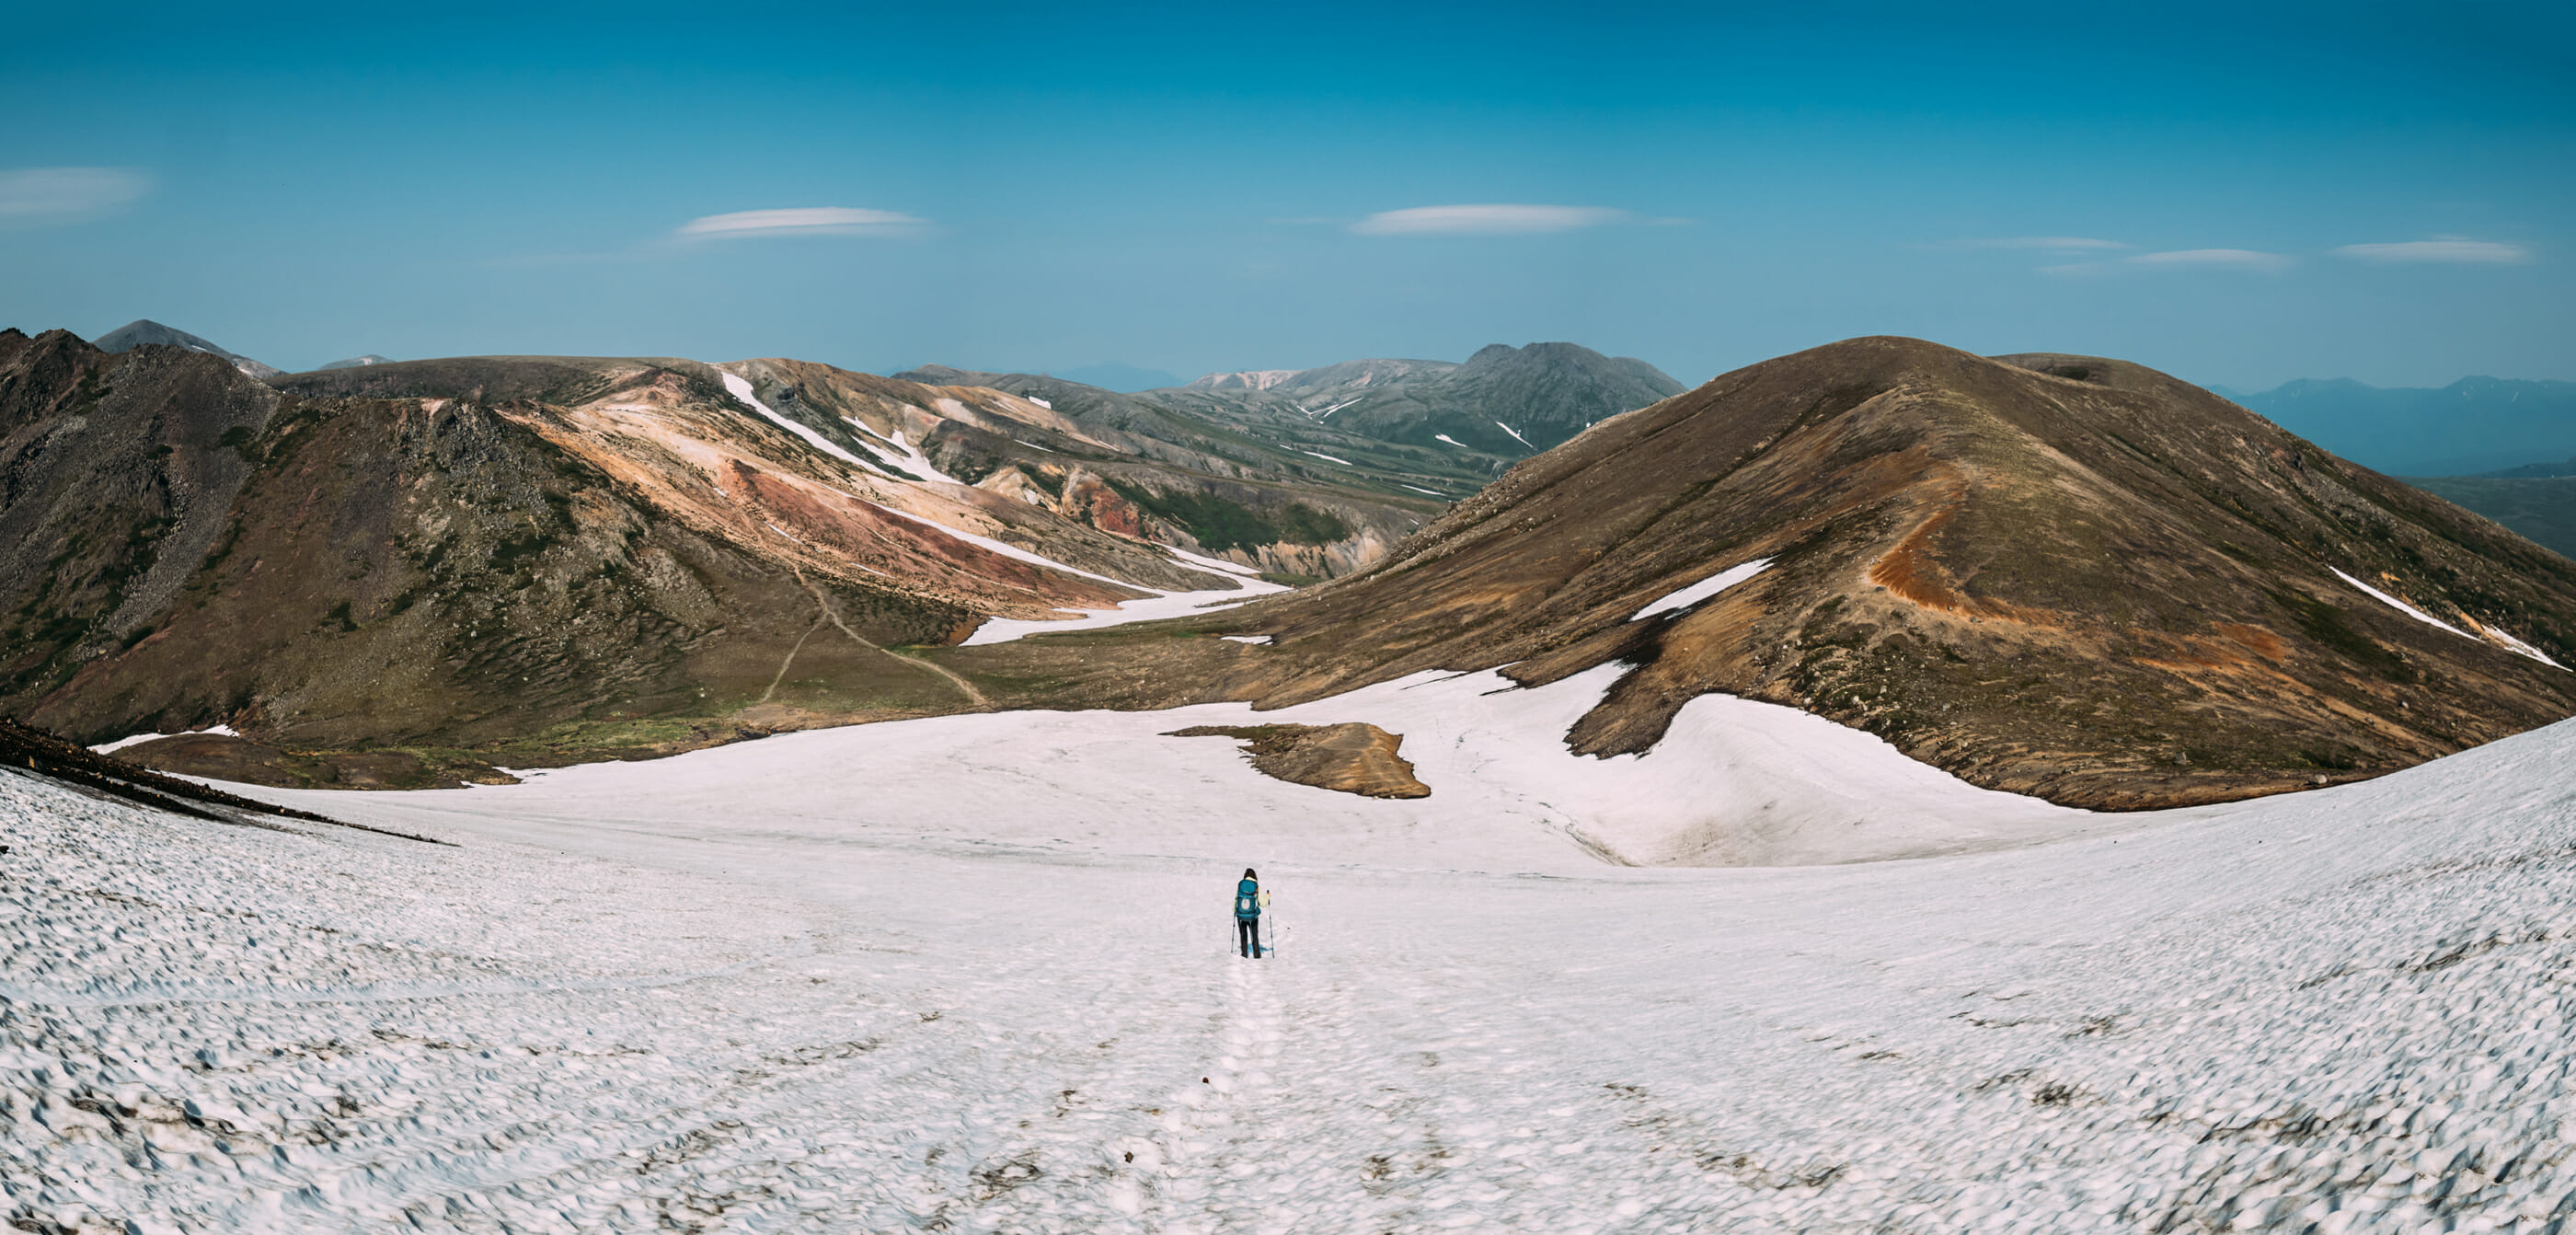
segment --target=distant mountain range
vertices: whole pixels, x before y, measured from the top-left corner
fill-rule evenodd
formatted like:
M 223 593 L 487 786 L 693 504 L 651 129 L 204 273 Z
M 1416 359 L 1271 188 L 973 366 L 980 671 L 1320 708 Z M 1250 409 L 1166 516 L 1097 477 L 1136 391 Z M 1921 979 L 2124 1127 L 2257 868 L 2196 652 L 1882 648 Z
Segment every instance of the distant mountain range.
M 2509 479 L 2556 478 L 2576 476 L 2576 457 L 2562 462 L 2529 464 L 2482 473 L 2480 476 Z
M 1610 357 L 1573 343 L 1486 346 L 1463 363 L 1384 359 L 1360 360 L 1300 371 L 1254 371 L 1206 375 L 1177 391 L 1151 391 L 1152 396 L 1186 409 L 1217 415 L 1291 415 L 1384 442 L 1479 452 L 1505 458 L 1523 458 L 1562 443 L 1598 421 L 1682 393 L 1684 385 L 1641 359 Z
M 2342 456 L 2387 474 L 2425 477 L 2473 475 L 2576 455 L 2576 382 L 2467 377 L 2440 389 L 2373 387 L 2350 379 L 2300 380 L 2257 394 L 2227 394 L 2240 404 Z
M 1642 361 L 1608 356 L 1572 343 L 1535 343 L 1525 347 L 1491 344 L 1464 362 L 1368 358 L 1312 369 L 1209 374 L 1182 386 L 1123 393 L 1039 375 L 979 372 L 932 365 L 898 374 L 899 378 L 934 383 L 978 385 L 1041 399 L 1092 428 L 1156 439 L 1212 458 L 1282 460 L 1294 471 L 1317 480 L 1339 479 L 1388 491 L 1455 501 L 1474 492 L 1515 463 L 1565 440 L 1600 420 L 1678 394 L 1683 385 Z
M 361 367 L 382 364 L 395 363 L 391 358 L 374 354 L 369 354 L 330 362 L 318 367 L 322 370 L 331 370 Z

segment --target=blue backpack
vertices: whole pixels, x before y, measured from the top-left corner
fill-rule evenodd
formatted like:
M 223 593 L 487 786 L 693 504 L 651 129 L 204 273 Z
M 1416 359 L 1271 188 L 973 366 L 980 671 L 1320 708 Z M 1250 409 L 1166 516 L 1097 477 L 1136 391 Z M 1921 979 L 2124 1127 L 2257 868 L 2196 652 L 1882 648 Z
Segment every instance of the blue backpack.
M 1240 880 L 1234 902 L 1234 916 L 1239 920 L 1256 920 L 1262 911 L 1258 902 L 1258 885 L 1253 879 Z

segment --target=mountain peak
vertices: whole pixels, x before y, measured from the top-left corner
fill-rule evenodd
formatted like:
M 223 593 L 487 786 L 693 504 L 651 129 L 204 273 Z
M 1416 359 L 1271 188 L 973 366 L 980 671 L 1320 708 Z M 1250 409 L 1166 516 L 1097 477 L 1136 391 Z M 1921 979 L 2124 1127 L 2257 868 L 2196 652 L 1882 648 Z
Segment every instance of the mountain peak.
M 245 374 L 261 380 L 283 374 L 283 370 L 237 354 L 196 335 L 147 319 L 136 320 L 98 337 L 92 344 L 104 352 L 119 353 L 144 345 L 167 345 L 215 355 L 231 362 Z
M 1713 693 L 1794 706 L 1864 730 L 1973 783 L 2103 810 L 2166 806 L 2273 792 L 2396 769 L 2567 716 L 2575 706 L 2576 566 L 2419 491 L 2333 457 L 2239 407 L 2143 365 L 2045 353 L 1990 360 L 1921 340 L 1865 337 L 1762 362 L 1597 428 L 1516 468 L 1356 578 L 1245 609 L 1245 624 L 1293 650 L 1246 697 L 1271 708 L 1425 670 L 1495 670 L 1532 687 L 1615 664 L 1618 683 L 1566 736 L 1578 752 L 1607 756 L 1651 749 L 1689 701 Z M 1746 569 L 1726 595 L 1660 611 L 1656 603 Z

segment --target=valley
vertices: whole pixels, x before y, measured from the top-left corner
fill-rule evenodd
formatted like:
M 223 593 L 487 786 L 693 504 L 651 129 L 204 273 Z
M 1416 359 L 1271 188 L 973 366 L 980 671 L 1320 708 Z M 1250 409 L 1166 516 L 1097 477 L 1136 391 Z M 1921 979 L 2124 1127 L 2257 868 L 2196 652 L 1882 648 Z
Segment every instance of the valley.
M 1615 686 L 1563 732 L 1574 753 L 1599 758 L 1653 751 L 1689 702 L 1716 693 L 1800 708 L 1980 785 L 2089 809 L 2150 809 L 2306 789 L 2384 774 L 2576 713 L 2576 564 L 2410 487 L 2351 465 L 2210 394 L 2133 364 L 2067 355 L 1976 357 L 1916 340 L 1856 339 L 1763 363 L 1602 421 L 1524 415 L 1505 400 L 1651 399 L 1662 375 L 1567 344 L 1487 348 L 1465 364 L 1365 361 L 1313 371 L 1214 375 L 1189 387 L 1124 396 L 1043 378 L 928 369 L 889 379 L 802 361 L 490 357 L 349 366 L 253 382 L 204 350 L 149 346 L 111 357 L 65 335 L 3 335 L 18 485 L 0 515 L 20 547 L 0 586 L 15 613 L 5 696 L 32 721 L 89 742 L 228 726 L 231 736 L 176 736 L 124 752 L 150 767 L 286 786 L 412 787 L 510 780 L 510 769 L 662 755 L 771 733 L 996 708 L 1156 709 L 1237 699 L 1267 711 L 1430 672 L 1492 672 L 1532 687 L 1619 665 Z M 1409 490 L 1464 486 L 1479 466 L 1423 458 L 1471 406 L 1518 417 L 1553 450 L 1477 455 L 1507 472 L 1447 507 Z

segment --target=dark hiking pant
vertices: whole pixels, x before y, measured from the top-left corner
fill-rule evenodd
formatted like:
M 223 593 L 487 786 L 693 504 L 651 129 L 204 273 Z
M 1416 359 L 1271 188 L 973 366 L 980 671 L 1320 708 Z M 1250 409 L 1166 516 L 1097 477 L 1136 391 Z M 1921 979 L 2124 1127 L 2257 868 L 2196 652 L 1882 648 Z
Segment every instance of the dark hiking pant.
M 1257 919 L 1249 919 L 1237 918 L 1238 938 L 1241 949 L 1241 955 L 1245 957 L 1257 957 L 1263 952 L 1259 940 L 1259 924 Z

